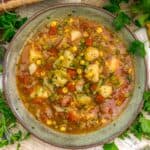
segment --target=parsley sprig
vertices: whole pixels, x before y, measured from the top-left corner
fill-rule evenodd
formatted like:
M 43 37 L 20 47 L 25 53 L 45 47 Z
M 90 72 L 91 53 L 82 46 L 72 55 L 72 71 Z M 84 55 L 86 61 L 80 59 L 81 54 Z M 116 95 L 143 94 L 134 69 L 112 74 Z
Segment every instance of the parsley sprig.
M 3 94 L 1 90 L 0 91 L 0 148 L 9 144 L 12 144 L 18 141 L 18 142 L 23 140 L 26 139 L 29 135 L 29 133 L 25 133 L 23 134 L 21 130 L 16 129 L 17 125 L 16 119 L 13 114 L 12 112 L 6 103 L 6 101 Z
M 131 21 L 131 19 L 125 12 L 121 10 L 120 5 L 122 2 L 126 2 L 127 4 L 128 0 L 109 0 L 110 3 L 104 6 L 103 8 L 111 12 L 112 14 L 113 12 L 116 16 L 116 17 L 113 21 L 113 25 L 117 31 L 121 29 L 126 25 L 129 25 Z
M 21 16 L 16 14 L 15 12 L 4 12 L 4 13 L 0 15 L 0 32 L 2 33 L 0 37 L 0 41 L 4 41 L 2 42 L 6 41 L 9 42 L 12 38 L 16 32 L 17 30 L 18 29 L 24 24 L 27 19 L 25 16 L 25 18 L 21 18 Z
M 134 55 L 137 55 L 143 57 L 146 55 L 146 51 L 144 45 L 144 43 L 138 40 L 134 40 L 130 45 L 128 49 L 128 52 Z
M 129 5 L 129 8 L 128 13 L 129 11 L 132 17 L 132 21 L 135 22 L 136 25 L 140 27 L 144 26 L 147 22 L 150 22 L 150 0 L 139 0 L 135 1 Z M 109 4 L 105 5 L 103 8 L 116 15 L 116 17 L 113 22 L 113 24 L 116 30 L 118 30 L 122 29 L 125 25 L 129 25 L 131 21 L 131 18 L 126 14 L 126 10 L 121 9 L 120 4 L 124 2 L 127 3 L 128 3 L 129 0 L 109 0 Z

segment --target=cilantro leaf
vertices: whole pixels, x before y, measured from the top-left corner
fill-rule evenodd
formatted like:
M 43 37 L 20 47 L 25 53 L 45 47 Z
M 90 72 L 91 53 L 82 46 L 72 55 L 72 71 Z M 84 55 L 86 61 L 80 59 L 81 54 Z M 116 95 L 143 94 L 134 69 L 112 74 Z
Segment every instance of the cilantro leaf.
M 142 133 L 141 124 L 139 122 L 139 118 L 141 117 L 138 116 L 137 120 L 133 123 L 129 130 L 130 130 L 130 132 L 134 134 L 140 141 L 142 137 Z
M 144 43 L 140 42 L 142 41 L 136 40 L 132 42 L 129 47 L 128 51 L 129 53 L 137 55 L 143 57 L 146 55 L 145 46 L 144 48 Z
M 104 144 L 103 147 L 104 150 L 119 150 L 115 143 L 113 141 L 112 143 Z
M 1 40 L 1 41 L 5 41 L 9 42 L 12 38 L 16 32 L 16 30 L 20 28 L 25 22 L 27 20 L 26 16 L 25 18 L 20 18 L 22 17 L 18 15 L 14 12 L 4 12 L 4 13 L 0 15 L 0 29 L 2 33 Z
M 140 27 L 144 26 L 146 22 L 150 20 L 150 14 L 142 14 L 140 15 L 139 15 L 135 21 L 135 24 Z
M 122 28 L 127 24 L 130 24 L 131 19 L 130 18 L 130 17 L 123 12 L 119 12 L 119 13 L 115 19 L 113 20 L 113 24 L 116 30 L 120 30 Z
M 109 11 L 109 12 L 116 13 L 120 11 L 120 6 L 119 5 L 109 4 L 107 6 L 106 4 L 103 8 Z
M 143 117 L 140 117 L 139 121 L 141 125 L 141 128 L 144 134 L 149 136 L 150 138 L 150 120 L 147 119 Z
M 6 146 L 6 145 L 15 143 L 17 141 L 21 141 L 27 138 L 28 136 L 29 138 L 29 133 L 28 133 L 24 135 L 22 133 L 20 130 L 15 132 L 14 134 L 14 130 L 13 132 L 12 128 L 16 127 L 16 121 L 15 117 L 6 103 L 6 101 L 3 95 L 2 91 L 0 91 L 0 147 Z
M 144 94 L 143 99 L 144 97 L 144 105 L 143 110 L 150 112 L 150 91 L 145 91 Z

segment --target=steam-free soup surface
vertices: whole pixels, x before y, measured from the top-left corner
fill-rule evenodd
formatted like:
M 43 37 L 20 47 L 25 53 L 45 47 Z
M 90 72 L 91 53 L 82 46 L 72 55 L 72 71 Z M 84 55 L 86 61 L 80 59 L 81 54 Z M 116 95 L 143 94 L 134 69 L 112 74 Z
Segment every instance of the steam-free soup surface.
M 81 17 L 70 17 L 60 20 L 54 20 L 42 27 L 26 43 L 23 49 L 17 65 L 16 77 L 17 81 L 17 85 L 20 97 L 28 111 L 38 120 L 51 128 L 61 132 L 74 133 L 83 133 L 95 130 L 108 124 L 117 117 L 123 110 L 127 104 L 132 93 L 134 82 L 134 73 L 132 57 L 128 54 L 126 46 L 120 37 L 101 24 Z

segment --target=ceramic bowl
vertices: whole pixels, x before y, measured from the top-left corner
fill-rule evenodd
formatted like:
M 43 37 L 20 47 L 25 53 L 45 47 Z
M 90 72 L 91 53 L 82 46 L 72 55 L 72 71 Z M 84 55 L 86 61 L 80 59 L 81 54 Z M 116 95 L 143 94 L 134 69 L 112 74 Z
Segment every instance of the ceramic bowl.
M 69 148 L 83 148 L 93 146 L 107 142 L 111 140 L 116 137 L 128 128 L 137 115 L 141 107 L 142 103 L 142 98 L 145 87 L 146 77 L 146 72 L 144 60 L 143 58 L 136 56 L 134 57 L 135 77 L 135 83 L 133 93 L 131 98 L 127 106 L 118 118 L 103 128 L 89 133 L 83 134 L 77 134 L 77 135 L 62 133 L 55 131 L 45 126 L 34 118 L 25 108 L 23 104 L 18 95 L 16 84 L 15 72 L 16 68 L 16 64 L 22 48 L 29 36 L 35 32 L 44 22 L 52 20 L 57 18 L 61 18 L 65 17 L 69 15 L 76 16 L 83 16 L 89 19 L 94 20 L 100 22 L 112 30 L 114 30 L 112 26 L 112 22 L 114 18 L 111 14 L 106 11 L 102 9 L 87 5 L 83 4 L 61 4 L 59 5 L 51 6 L 39 12 L 25 23 L 17 33 L 11 42 L 5 57 L 4 68 L 4 79 L 3 77 L 4 90 L 8 103 L 14 114 L 22 125 L 31 133 L 40 139 L 46 142 L 60 147 Z M 123 39 L 127 45 L 135 39 L 133 33 L 126 27 L 117 33 L 123 38 Z

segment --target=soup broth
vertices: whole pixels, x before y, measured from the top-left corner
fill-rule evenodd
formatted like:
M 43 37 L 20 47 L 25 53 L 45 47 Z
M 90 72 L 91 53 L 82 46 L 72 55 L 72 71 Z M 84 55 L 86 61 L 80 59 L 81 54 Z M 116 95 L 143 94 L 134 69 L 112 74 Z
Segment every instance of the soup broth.
M 40 28 L 26 43 L 22 51 L 17 65 L 16 74 L 17 86 L 20 97 L 28 111 L 38 120 L 51 128 L 60 132 L 73 133 L 75 134 L 88 132 L 103 127 L 119 116 L 127 104 L 131 96 L 134 85 L 134 73 L 133 58 L 128 54 L 126 45 L 118 35 L 100 23 L 81 17 L 68 17 L 61 20 L 54 20 Z

